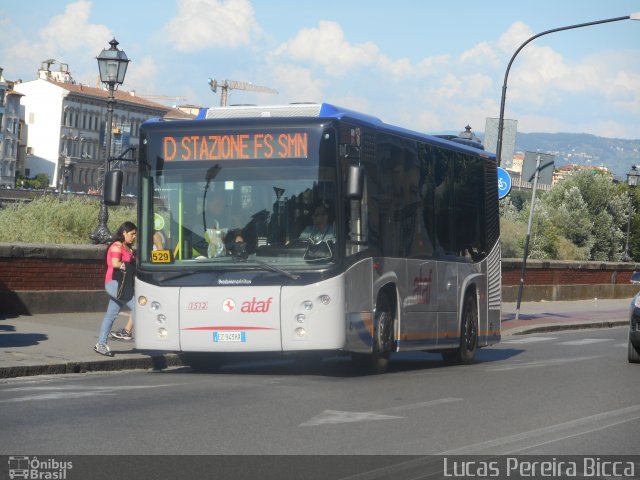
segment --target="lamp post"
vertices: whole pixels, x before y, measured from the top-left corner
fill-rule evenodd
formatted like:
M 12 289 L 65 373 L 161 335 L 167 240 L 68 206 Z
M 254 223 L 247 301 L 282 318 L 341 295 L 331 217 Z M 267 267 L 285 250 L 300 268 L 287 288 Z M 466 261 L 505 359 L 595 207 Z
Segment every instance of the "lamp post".
M 113 112 L 115 100 L 114 96 L 114 92 L 118 85 L 123 83 L 129 61 L 124 51 L 117 49 L 119 42 L 114 38 L 109 43 L 111 48 L 103 50 L 97 58 L 101 83 L 102 81 L 108 89 L 107 114 L 106 127 L 104 173 L 105 177 L 109 169 L 109 162 L 111 155 L 112 125 Z M 101 202 L 98 218 L 99 224 L 92 233 L 90 237 L 94 244 L 108 243 L 112 236 L 107 227 L 108 215 L 107 207 L 103 199 Z
M 573 29 L 595 25 L 620 21 L 625 20 L 640 20 L 640 11 L 627 16 L 611 18 L 573 25 L 556 28 L 542 32 L 531 37 L 521 44 L 512 56 L 505 72 L 502 90 L 498 128 L 498 134 L 496 150 L 496 154 L 498 165 L 501 166 L 502 145 L 503 141 L 504 117 L 506 94 L 508 75 L 512 64 L 518 54 L 528 43 L 541 36 L 555 32 Z
M 640 177 L 640 173 L 637 165 L 633 165 L 627 175 L 627 183 L 629 187 L 629 204 L 628 223 L 627 227 L 625 248 L 624 257 L 624 261 L 630 261 L 631 257 L 629 253 L 629 244 L 631 223 L 632 211 L 632 189 L 636 187 L 638 183 Z

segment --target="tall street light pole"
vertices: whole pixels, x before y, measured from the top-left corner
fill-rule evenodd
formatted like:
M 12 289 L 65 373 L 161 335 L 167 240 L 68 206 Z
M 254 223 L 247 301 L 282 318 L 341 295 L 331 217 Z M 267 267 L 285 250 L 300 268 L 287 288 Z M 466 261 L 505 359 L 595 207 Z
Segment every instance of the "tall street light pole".
M 629 204 L 628 223 L 627 227 L 625 248 L 624 257 L 623 261 L 629 261 L 633 258 L 630 256 L 629 243 L 630 234 L 632 211 L 633 205 L 632 201 L 633 195 L 633 189 L 638 186 L 638 182 L 640 177 L 640 172 L 637 165 L 633 165 L 627 175 L 627 183 L 629 187 Z
M 508 77 L 510 69 L 517 55 L 525 46 L 538 37 L 552 33 L 567 30 L 608 23 L 626 20 L 640 20 L 640 11 L 627 16 L 618 17 L 600 20 L 556 28 L 542 32 L 531 37 L 521 44 L 511 57 L 505 72 L 502 90 L 498 128 L 498 134 L 496 150 L 496 158 L 499 167 L 501 165 L 502 157 L 503 134 L 504 126 L 504 115 Z M 520 302 L 524 285 L 524 277 L 526 266 L 526 251 L 528 244 L 528 240 L 525 249 L 525 256 L 523 259 L 522 273 L 521 273 L 519 297 L 516 312 L 516 321 L 519 317 Z M 533 211 L 533 205 L 534 199 L 532 199 L 532 209 L 529 222 L 531 223 Z
M 107 87 L 108 91 L 105 147 L 105 155 L 103 185 L 105 176 L 109 170 L 109 163 L 111 155 L 112 123 L 115 98 L 114 92 L 118 85 L 123 84 L 129 60 L 124 51 L 117 49 L 118 43 L 114 37 L 109 43 L 111 48 L 103 50 L 97 58 L 101 82 Z M 108 210 L 103 198 L 101 201 L 98 217 L 98 225 L 90 236 L 91 239 L 94 244 L 103 244 L 107 243 L 111 240 L 112 236 L 107 227 L 108 215 Z
M 640 20 L 640 11 L 626 16 L 600 20 L 584 23 L 556 28 L 542 32 L 531 37 L 521 44 L 512 56 L 505 72 L 502 90 L 498 128 L 498 135 L 496 151 L 498 166 L 502 165 L 501 164 L 504 122 L 504 115 L 506 95 L 508 75 L 512 64 L 519 52 L 529 43 L 535 39 L 544 35 L 556 32 L 607 23 L 615 22 L 625 20 Z

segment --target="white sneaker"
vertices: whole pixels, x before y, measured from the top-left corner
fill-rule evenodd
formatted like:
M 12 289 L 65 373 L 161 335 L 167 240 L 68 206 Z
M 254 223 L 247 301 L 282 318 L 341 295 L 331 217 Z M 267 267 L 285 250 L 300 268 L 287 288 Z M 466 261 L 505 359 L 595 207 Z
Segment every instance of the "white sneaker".
M 94 351 L 101 355 L 106 356 L 112 357 L 113 355 L 109 348 L 106 344 L 102 344 L 98 343 L 94 346 Z

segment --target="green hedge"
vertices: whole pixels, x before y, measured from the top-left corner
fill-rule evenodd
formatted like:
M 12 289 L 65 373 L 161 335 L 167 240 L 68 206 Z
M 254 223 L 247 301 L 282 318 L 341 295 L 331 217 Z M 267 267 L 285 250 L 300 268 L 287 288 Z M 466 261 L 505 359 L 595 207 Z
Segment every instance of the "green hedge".
M 94 199 L 77 197 L 63 198 L 52 196 L 42 196 L 28 203 L 21 203 L 11 204 L 0 210 L 0 242 L 7 243 L 83 244 L 91 244 L 90 234 L 94 231 L 98 223 L 98 215 L 100 203 Z M 132 221 L 137 224 L 136 212 L 135 207 L 125 206 L 109 207 L 108 228 L 113 234 L 124 221 Z

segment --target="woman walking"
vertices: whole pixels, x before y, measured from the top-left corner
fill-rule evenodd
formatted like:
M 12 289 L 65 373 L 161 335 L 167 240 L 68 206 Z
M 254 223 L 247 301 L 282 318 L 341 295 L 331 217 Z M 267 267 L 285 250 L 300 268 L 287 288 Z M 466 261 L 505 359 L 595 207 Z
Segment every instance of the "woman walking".
M 105 356 L 114 356 L 107 345 L 108 337 L 113 324 L 122 306 L 126 305 L 130 310 L 130 320 L 129 324 L 131 324 L 134 307 L 134 295 L 126 302 L 117 299 L 118 281 L 114 279 L 114 269 L 125 271 L 127 264 L 133 265 L 135 261 L 135 255 L 132 248 L 137 235 L 137 228 L 135 224 L 131 222 L 124 222 L 120 227 L 114 236 L 114 240 L 108 248 L 106 257 L 107 267 L 107 271 L 105 277 L 105 289 L 109 297 L 109 301 L 106 313 L 101 325 L 98 339 L 98 343 L 94 346 L 94 350 L 98 353 Z

